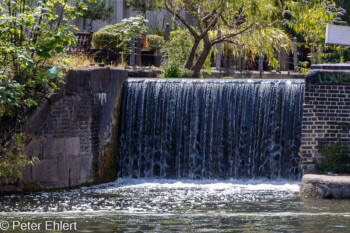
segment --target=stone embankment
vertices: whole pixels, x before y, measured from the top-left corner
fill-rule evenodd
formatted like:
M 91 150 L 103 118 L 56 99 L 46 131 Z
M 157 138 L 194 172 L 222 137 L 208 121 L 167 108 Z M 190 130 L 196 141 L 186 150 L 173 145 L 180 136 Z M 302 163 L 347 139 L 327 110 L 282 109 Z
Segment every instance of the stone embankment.
M 322 175 L 308 174 L 303 176 L 302 181 L 300 193 L 301 197 L 310 197 L 330 199 L 350 199 L 350 176 L 336 176 Z

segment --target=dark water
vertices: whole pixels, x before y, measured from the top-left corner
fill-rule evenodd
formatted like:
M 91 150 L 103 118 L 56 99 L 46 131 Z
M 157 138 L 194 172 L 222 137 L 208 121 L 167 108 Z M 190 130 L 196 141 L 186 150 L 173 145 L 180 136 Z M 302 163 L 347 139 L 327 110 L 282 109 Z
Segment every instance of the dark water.
M 98 186 L 84 187 L 67 191 L 46 192 L 1 196 L 0 201 L 0 221 L 9 223 L 10 232 L 31 232 L 22 230 L 17 227 L 13 228 L 17 222 L 41 224 L 41 230 L 32 232 L 319 232 L 350 232 L 350 201 L 306 199 L 298 198 L 299 183 L 284 180 L 280 181 L 254 180 L 227 180 L 223 181 L 207 180 L 196 181 L 190 180 L 163 180 L 120 179 L 115 182 Z M 77 225 L 71 231 L 51 230 L 53 221 Z M 49 228 L 45 230 L 46 222 Z
M 155 177 L 177 179 L 187 178 L 192 179 L 266 178 L 275 179 L 281 178 L 298 180 L 300 176 L 300 171 L 298 163 L 301 129 L 301 118 L 304 90 L 303 81 L 269 80 L 206 80 L 202 81 L 192 80 L 128 79 L 124 84 L 121 114 L 121 129 L 119 145 L 119 177 L 142 178 L 146 177 L 151 178 Z

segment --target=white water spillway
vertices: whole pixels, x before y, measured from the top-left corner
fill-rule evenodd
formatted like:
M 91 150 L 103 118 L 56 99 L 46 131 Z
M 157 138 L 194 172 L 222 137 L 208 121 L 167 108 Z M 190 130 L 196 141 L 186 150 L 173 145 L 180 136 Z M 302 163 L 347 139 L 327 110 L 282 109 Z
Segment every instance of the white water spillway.
M 302 106 L 304 94 L 303 80 L 241 80 L 223 79 L 219 80 L 181 79 L 128 79 L 124 85 L 121 110 L 118 159 L 118 176 L 133 178 L 202 179 L 252 179 L 257 178 L 280 179 L 299 179 L 302 174 L 298 165 L 301 128 Z

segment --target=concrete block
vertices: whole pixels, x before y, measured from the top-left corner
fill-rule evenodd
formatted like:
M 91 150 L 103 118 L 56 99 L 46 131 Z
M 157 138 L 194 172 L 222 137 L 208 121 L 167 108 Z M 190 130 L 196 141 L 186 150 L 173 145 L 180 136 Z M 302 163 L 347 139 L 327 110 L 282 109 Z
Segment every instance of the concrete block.
M 72 157 L 74 156 L 78 157 L 80 153 L 80 138 L 78 137 L 73 137 L 69 138 L 64 138 L 64 156 L 68 157 Z
M 38 183 L 40 184 L 51 183 L 55 182 L 58 184 L 60 181 L 58 175 L 60 172 L 58 169 L 58 161 L 57 159 L 53 159 L 47 160 L 49 159 L 45 160 L 42 160 L 38 163 L 33 166 L 32 171 L 32 182 Z
M 52 138 L 54 139 L 49 139 L 45 140 L 42 146 L 43 148 L 43 160 L 48 159 L 54 159 L 60 157 L 64 157 L 65 155 L 65 139 L 63 138 Z

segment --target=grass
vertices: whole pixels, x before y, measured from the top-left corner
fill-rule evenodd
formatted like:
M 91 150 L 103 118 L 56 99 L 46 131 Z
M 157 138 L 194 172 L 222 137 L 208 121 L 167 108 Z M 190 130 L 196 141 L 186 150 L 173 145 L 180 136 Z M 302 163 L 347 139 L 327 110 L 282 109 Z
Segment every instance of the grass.
M 85 68 L 93 66 L 98 66 L 98 63 L 94 61 L 94 59 L 86 54 L 76 54 L 72 55 L 69 55 L 68 58 L 69 58 L 71 62 L 70 64 L 71 68 Z

